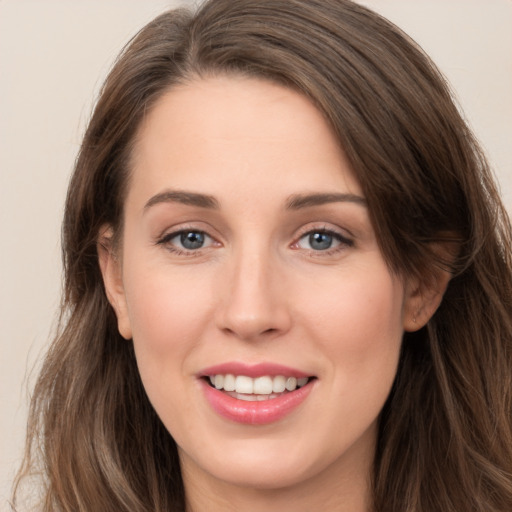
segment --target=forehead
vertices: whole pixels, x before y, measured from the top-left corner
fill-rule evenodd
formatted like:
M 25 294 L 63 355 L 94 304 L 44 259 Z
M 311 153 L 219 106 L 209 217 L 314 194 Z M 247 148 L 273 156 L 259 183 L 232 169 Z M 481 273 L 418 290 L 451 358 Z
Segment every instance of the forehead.
M 216 77 L 200 79 L 172 88 L 161 97 L 146 116 L 139 130 L 133 154 L 133 174 L 130 188 L 147 189 L 148 194 L 163 186 L 196 190 L 207 193 L 261 189 L 272 190 L 280 189 L 284 193 L 295 193 L 299 189 L 343 189 L 343 192 L 359 193 L 360 189 L 344 153 L 320 111 L 304 96 L 288 88 L 262 80 L 240 77 Z

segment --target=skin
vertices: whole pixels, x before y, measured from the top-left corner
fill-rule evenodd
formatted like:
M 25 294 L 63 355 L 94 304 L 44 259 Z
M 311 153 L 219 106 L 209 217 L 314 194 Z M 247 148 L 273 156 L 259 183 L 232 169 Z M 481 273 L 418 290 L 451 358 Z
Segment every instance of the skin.
M 339 511 L 362 512 L 369 510 L 369 476 L 375 448 L 377 419 L 395 377 L 403 331 L 420 328 L 438 306 L 445 282 L 426 294 L 419 282 L 409 282 L 392 273 L 383 259 L 359 185 L 344 154 L 320 112 L 302 95 L 269 82 L 237 77 L 214 77 L 192 81 L 167 92 L 147 115 L 139 131 L 133 156 L 133 170 L 126 200 L 122 244 L 118 251 L 100 249 L 100 261 L 110 302 L 117 313 L 120 333 L 127 339 L 133 339 L 141 378 L 153 406 L 178 445 L 189 510 L 278 511 Z M 219 416 L 205 400 L 197 375 L 204 368 L 228 361 L 280 363 L 317 377 L 310 394 L 300 406 L 278 422 L 259 426 L 240 424 Z M 351 195 L 348 199 L 290 209 L 291 196 L 328 193 Z M 204 247 L 184 252 L 177 231 L 206 232 Z M 176 200 L 176 190 L 214 197 L 216 209 Z M 309 232 L 332 231 L 332 246 L 324 251 L 311 246 Z M 111 231 L 106 225 L 101 234 L 107 247 Z

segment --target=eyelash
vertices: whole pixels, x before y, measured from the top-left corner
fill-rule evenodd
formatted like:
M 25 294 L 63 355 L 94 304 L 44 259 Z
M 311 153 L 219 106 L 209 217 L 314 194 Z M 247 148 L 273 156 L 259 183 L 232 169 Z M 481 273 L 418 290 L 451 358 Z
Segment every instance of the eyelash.
M 188 249 L 180 248 L 170 243 L 172 239 L 184 234 L 191 233 L 201 235 L 215 243 L 214 238 L 209 235 L 205 231 L 198 229 L 185 227 L 173 232 L 166 234 L 157 240 L 156 245 L 160 245 L 165 246 L 168 251 L 179 256 L 186 256 L 190 257 L 199 256 L 203 253 L 202 249 L 205 249 L 209 247 L 202 247 L 192 250 Z
M 199 229 L 189 228 L 185 227 L 167 234 L 161 237 L 156 241 L 156 245 L 160 245 L 165 246 L 168 251 L 179 256 L 186 256 L 190 257 L 199 256 L 203 253 L 203 250 L 218 242 L 206 232 Z M 301 240 L 316 234 L 328 235 L 338 242 L 334 247 L 320 250 L 310 249 L 304 249 L 311 255 L 316 257 L 329 256 L 354 246 L 354 241 L 334 230 L 323 227 L 319 228 L 309 229 L 301 233 L 295 242 L 291 244 L 291 248 L 295 250 L 300 250 L 299 244 Z M 200 247 L 196 249 L 184 249 L 170 243 L 174 238 L 189 233 L 193 233 L 202 236 L 211 241 L 209 245 L 205 247 Z
M 332 229 L 325 227 L 320 228 L 307 229 L 298 237 L 297 241 L 292 244 L 292 248 L 296 249 L 300 249 L 299 245 L 300 241 L 315 234 L 328 235 L 338 242 L 334 247 L 321 250 L 306 249 L 310 255 L 315 257 L 330 256 L 354 246 L 354 241 L 338 232 Z

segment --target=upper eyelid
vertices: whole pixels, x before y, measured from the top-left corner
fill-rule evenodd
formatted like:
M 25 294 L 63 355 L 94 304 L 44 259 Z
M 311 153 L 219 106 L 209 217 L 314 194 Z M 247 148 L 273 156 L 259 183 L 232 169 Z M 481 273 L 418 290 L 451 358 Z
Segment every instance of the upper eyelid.
M 181 229 L 170 231 L 161 235 L 157 240 L 157 243 L 167 242 L 175 238 L 184 233 L 191 232 L 201 233 L 211 240 L 215 241 L 216 239 L 205 230 L 185 228 L 186 229 Z
M 329 226 L 324 223 L 320 223 L 319 225 L 315 226 L 308 225 L 304 226 L 298 230 L 298 234 L 296 236 L 296 241 L 303 237 L 309 234 L 317 232 L 321 232 L 335 235 L 346 240 L 353 240 L 354 236 L 349 230 L 344 228 L 334 227 Z
M 327 225 L 324 223 L 320 223 L 315 226 L 310 224 L 307 224 L 301 228 L 290 245 L 290 247 L 296 250 L 299 249 L 311 251 L 316 254 L 326 256 L 347 248 L 351 248 L 355 246 L 355 238 L 349 230 L 337 226 Z M 300 241 L 309 235 L 314 233 L 324 233 L 333 236 L 338 242 L 335 247 L 330 248 L 323 251 L 317 251 L 313 249 L 300 248 L 299 245 Z
M 298 240 L 291 245 L 297 245 L 304 239 L 309 235 L 313 233 L 321 233 L 326 234 L 332 237 L 338 244 L 348 246 L 353 246 L 354 244 L 353 240 L 340 234 L 336 232 L 322 231 L 317 230 L 317 231 L 313 230 L 312 232 L 306 233 L 297 239 Z
M 156 242 L 160 241 L 164 239 L 168 239 L 178 235 L 185 232 L 195 232 L 202 233 L 215 240 L 217 240 L 218 236 L 211 233 L 216 230 L 214 230 L 209 227 L 201 227 L 197 225 L 190 224 L 184 223 L 186 224 L 179 224 L 175 226 L 167 227 L 156 234 L 155 239 Z
M 188 233 L 192 232 L 199 233 L 206 235 L 212 238 L 212 236 L 206 231 L 201 229 L 187 228 L 179 228 L 181 229 L 170 230 L 163 233 L 162 232 L 161 238 L 172 238 L 177 236 L 183 233 Z

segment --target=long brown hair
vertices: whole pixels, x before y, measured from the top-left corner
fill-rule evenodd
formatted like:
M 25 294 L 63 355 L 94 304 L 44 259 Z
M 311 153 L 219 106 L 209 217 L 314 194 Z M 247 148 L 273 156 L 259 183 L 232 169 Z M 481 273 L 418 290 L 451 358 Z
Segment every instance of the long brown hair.
M 430 279 L 440 267 L 454 274 L 439 310 L 424 329 L 404 335 L 400 365 L 394 386 L 380 417 L 380 427 L 372 480 L 375 512 L 512 511 L 512 238 L 510 225 L 481 150 L 459 114 L 443 77 L 419 48 L 397 28 L 368 9 L 346 0 L 209 0 L 194 14 L 182 9 L 165 13 L 146 26 L 123 51 L 104 85 L 81 148 L 68 192 L 63 230 L 65 281 L 61 326 L 47 356 L 33 396 L 28 431 L 27 452 L 18 482 L 39 470 L 43 476 L 43 511 L 184 511 L 184 493 L 175 443 L 152 409 L 139 378 L 132 345 L 119 336 L 113 311 L 106 298 L 98 264 L 97 245 L 99 228 L 108 223 L 121 234 L 125 191 L 129 183 L 131 145 L 144 115 L 167 89 L 198 76 L 235 73 L 267 79 L 300 91 L 322 111 L 344 149 L 361 184 L 384 257 L 394 272 Z M 451 257 L 442 259 L 438 243 L 452 243 Z

